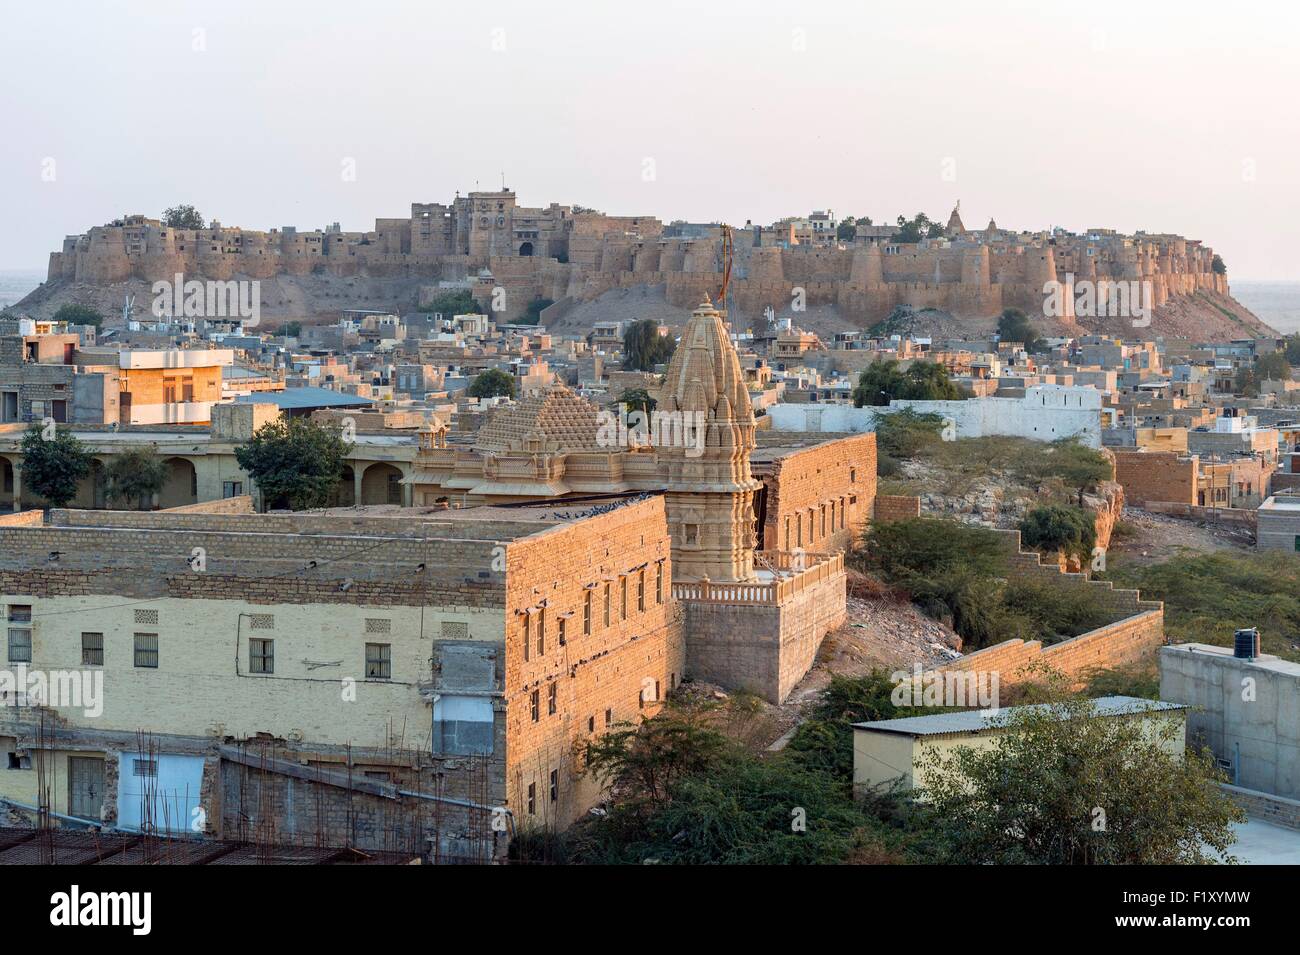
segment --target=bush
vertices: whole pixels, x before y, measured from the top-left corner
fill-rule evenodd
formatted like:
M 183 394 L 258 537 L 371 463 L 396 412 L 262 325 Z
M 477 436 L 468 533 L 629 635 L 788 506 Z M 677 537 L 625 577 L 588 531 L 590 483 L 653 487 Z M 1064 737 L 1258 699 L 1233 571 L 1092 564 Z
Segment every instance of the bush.
M 476 398 L 515 397 L 516 385 L 514 377 L 498 369 L 489 369 L 476 376 L 467 389 L 467 396 Z
M 1026 547 L 1043 552 L 1062 552 L 1069 556 L 1076 556 L 1085 563 L 1091 558 L 1096 542 L 1095 517 L 1091 512 L 1081 508 L 1066 505 L 1048 504 L 1034 507 L 1019 524 L 1022 543 Z
M 895 412 L 877 415 L 875 429 L 878 456 L 883 455 L 896 459 L 911 459 L 931 445 L 940 441 L 945 421 L 940 415 L 928 413 L 922 414 L 908 408 Z
M 69 303 L 60 307 L 53 316 L 53 320 L 57 322 L 65 322 L 71 325 L 88 325 L 98 328 L 102 325 L 104 318 L 103 314 L 93 307 L 74 303 Z
M 872 525 L 863 543 L 850 557 L 851 566 L 873 574 L 889 585 L 901 589 L 925 614 L 948 623 L 970 648 L 980 648 L 1013 638 L 1038 639 L 1048 643 L 1075 636 L 1110 622 L 1110 616 L 1088 588 L 1057 585 L 1031 577 L 1010 577 L 1009 553 L 999 533 L 988 529 L 929 517 Z

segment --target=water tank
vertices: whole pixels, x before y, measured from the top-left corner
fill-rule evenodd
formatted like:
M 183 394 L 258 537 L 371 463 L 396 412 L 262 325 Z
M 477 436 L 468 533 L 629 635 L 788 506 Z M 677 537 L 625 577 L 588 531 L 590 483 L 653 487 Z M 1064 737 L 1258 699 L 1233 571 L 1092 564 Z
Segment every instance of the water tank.
M 1259 633 L 1257 628 L 1235 630 L 1234 639 L 1234 657 L 1242 659 L 1253 659 L 1260 656 L 1260 640 Z

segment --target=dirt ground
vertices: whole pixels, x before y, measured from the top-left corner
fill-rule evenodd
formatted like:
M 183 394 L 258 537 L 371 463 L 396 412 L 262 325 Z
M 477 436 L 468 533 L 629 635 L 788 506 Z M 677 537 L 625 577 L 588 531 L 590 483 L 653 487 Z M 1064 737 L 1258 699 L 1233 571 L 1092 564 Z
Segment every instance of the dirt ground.
M 1144 565 L 1165 562 L 1175 555 L 1180 547 L 1201 553 L 1225 550 L 1250 551 L 1255 545 L 1254 533 L 1248 528 L 1170 517 L 1126 505 L 1121 520 L 1121 529 L 1112 537 L 1110 551 L 1112 557 L 1121 556 L 1129 563 Z

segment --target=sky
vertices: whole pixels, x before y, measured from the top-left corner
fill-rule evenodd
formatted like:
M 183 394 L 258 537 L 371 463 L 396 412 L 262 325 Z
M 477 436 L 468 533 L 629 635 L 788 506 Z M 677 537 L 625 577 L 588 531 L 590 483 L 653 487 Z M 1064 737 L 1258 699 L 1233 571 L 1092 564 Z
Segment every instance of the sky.
M 0 86 L 0 269 L 42 268 L 63 238 L 125 214 L 159 215 L 168 206 L 187 202 L 228 226 L 371 229 L 377 217 L 405 217 L 412 202 L 449 202 L 457 191 L 511 186 L 522 205 L 579 204 L 617 214 L 744 224 L 825 209 L 882 222 L 922 211 L 944 222 L 958 199 L 967 228 L 1094 228 L 1178 233 L 1205 241 L 1224 257 L 1231 279 L 1300 279 L 1300 4 L 1098 1 L 1081 4 L 1010 2 L 579 2 L 540 3 L 233 0 L 217 3 L 46 0 L 3 8 L 5 79 Z

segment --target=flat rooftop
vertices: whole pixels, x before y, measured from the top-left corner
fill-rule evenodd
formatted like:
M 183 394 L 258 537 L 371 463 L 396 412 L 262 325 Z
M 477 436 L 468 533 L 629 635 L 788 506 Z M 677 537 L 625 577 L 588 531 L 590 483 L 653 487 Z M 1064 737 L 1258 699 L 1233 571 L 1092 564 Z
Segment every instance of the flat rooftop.
M 1262 503 L 1258 509 L 1262 510 L 1300 512 L 1300 496 L 1271 496 Z
M 1186 643 L 1162 647 L 1161 654 L 1176 654 L 1182 656 L 1197 656 L 1209 658 L 1224 662 L 1232 661 L 1241 665 L 1261 668 L 1300 679 L 1300 664 L 1284 660 L 1274 655 L 1266 654 L 1250 659 L 1234 657 L 1233 648 L 1199 643 Z
M 1047 711 L 1051 709 L 1051 704 L 1036 705 L 1004 708 L 994 713 L 978 710 L 968 710 L 924 716 L 852 724 L 854 729 L 919 737 L 950 735 L 973 735 L 987 730 L 1005 727 L 1013 713 L 1038 710 Z M 1113 716 L 1187 709 L 1182 704 L 1125 696 L 1109 696 L 1092 700 L 1095 716 Z

